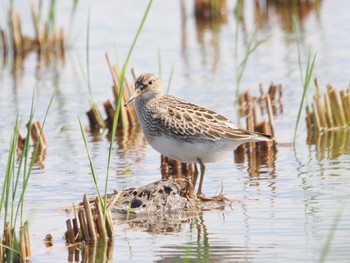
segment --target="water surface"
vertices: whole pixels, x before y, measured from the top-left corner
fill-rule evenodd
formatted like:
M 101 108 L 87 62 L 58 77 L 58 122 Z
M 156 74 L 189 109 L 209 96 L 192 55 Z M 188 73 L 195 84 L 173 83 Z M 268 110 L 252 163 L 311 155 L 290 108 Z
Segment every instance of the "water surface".
M 175 262 L 180 258 L 199 259 L 210 262 L 317 262 L 333 226 L 336 217 L 340 217 L 327 257 L 328 262 L 347 262 L 350 258 L 350 211 L 349 207 L 350 157 L 349 130 L 325 134 L 310 141 L 302 118 L 298 131 L 295 147 L 291 146 L 297 114 L 302 92 L 295 35 L 284 23 L 284 15 L 272 6 L 267 17 L 260 18 L 256 35 L 257 39 L 269 38 L 250 57 L 240 85 L 241 90 L 248 89 L 257 96 L 259 82 L 267 88 L 272 81 L 284 85 L 284 113 L 275 116 L 276 127 L 277 151 L 270 162 L 251 168 L 246 156 L 244 163 L 233 163 L 233 153 L 228 153 L 224 161 L 208 165 L 203 189 L 207 195 L 214 195 L 222 182 L 227 196 L 238 201 L 224 210 L 199 212 L 178 226 L 178 231 L 158 234 L 116 222 L 116 231 L 111 262 L 143 261 Z M 89 93 L 79 64 L 86 65 L 85 52 L 88 2 L 80 2 L 73 25 L 69 23 L 70 2 L 59 2 L 57 6 L 57 23 L 70 31 L 70 46 L 64 60 L 53 57 L 39 61 L 34 53 L 29 54 L 20 64 L 10 56 L 0 58 L 0 177 L 4 175 L 10 138 L 17 111 L 22 117 L 21 132 L 25 132 L 25 124 L 28 119 L 33 88 L 36 96 L 36 119 L 43 119 L 50 97 L 55 94 L 45 128 L 48 144 L 46 156 L 34 171 L 30 180 L 25 202 L 25 217 L 30 223 L 33 262 L 66 262 L 68 255 L 64 239 L 65 221 L 68 217 L 64 210 L 73 203 L 80 202 L 84 193 L 96 195 L 77 117 L 82 119 L 84 126 L 88 129 L 88 120 L 85 113 L 89 108 Z M 130 62 L 140 72 L 159 72 L 158 53 L 161 57 L 161 76 L 166 86 L 173 63 L 174 71 L 169 93 L 212 108 L 244 126 L 244 118 L 237 117 L 236 92 L 236 68 L 243 59 L 247 42 L 253 31 L 257 19 L 253 1 L 245 1 L 243 22 L 237 26 L 233 12 L 235 2 L 228 1 L 227 22 L 218 25 L 214 31 L 208 26 L 203 28 L 197 25 L 193 12 L 192 2 L 186 2 L 186 21 L 181 21 L 180 1 L 155 1 Z M 309 51 L 318 52 L 313 77 L 318 77 L 323 92 L 328 82 L 343 90 L 349 84 L 350 28 L 347 11 L 350 7 L 347 1 L 328 1 L 306 13 L 301 21 L 300 36 L 302 58 L 304 69 Z M 113 58 L 117 49 L 120 64 L 124 61 L 147 3 L 134 1 L 100 1 L 91 3 L 90 48 L 90 63 L 92 95 L 102 112 L 102 103 L 107 99 L 112 99 L 112 81 L 104 55 L 108 51 Z M 128 140 L 114 144 L 109 191 L 143 185 L 160 179 L 160 155 L 143 141 L 141 134 L 136 143 Z M 104 185 L 109 143 L 103 133 L 98 140 L 89 134 L 89 145 L 100 184 Z M 23 33 L 34 34 L 28 9 L 17 7 L 23 15 Z M 54 247 L 46 248 L 42 241 L 47 232 L 54 236 Z M 0 27 L 6 27 L 5 11 L 1 10 Z M 235 37 L 236 27 L 239 31 L 237 53 Z M 315 93 L 311 87 L 309 98 Z M 6 1 L 0 1 L 2 7 Z

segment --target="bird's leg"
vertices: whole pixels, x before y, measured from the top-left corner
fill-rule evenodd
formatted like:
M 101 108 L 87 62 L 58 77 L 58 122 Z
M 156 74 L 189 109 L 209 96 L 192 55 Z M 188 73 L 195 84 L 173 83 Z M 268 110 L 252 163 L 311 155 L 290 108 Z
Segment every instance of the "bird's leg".
M 202 194 L 202 186 L 204 178 L 205 169 L 205 165 L 203 163 L 200 159 L 197 159 L 199 163 L 201 171 L 200 178 L 200 180 L 197 192 L 197 196 L 201 196 Z M 198 171 L 197 172 L 198 174 Z
M 196 164 L 194 164 L 195 169 L 193 175 L 192 183 L 193 187 L 193 193 L 196 185 L 196 184 L 198 176 L 199 172 L 198 174 L 198 169 Z

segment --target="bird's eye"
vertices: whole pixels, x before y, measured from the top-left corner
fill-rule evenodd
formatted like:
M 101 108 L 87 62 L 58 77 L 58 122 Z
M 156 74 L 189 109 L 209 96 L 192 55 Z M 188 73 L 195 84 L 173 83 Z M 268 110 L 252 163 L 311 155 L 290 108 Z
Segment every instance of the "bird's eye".
M 153 80 L 149 80 L 148 84 L 151 85 L 153 84 Z

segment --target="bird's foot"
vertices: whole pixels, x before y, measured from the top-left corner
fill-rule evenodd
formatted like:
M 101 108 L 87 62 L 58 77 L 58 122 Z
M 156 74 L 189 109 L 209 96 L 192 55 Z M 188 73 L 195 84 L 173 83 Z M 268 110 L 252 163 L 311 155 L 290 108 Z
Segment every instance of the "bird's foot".
M 226 199 L 224 195 L 224 194 L 219 193 L 221 194 L 219 194 L 214 196 L 208 197 L 204 195 L 203 194 L 199 195 L 196 196 L 198 200 L 203 201 L 224 201 Z
M 223 191 L 223 187 L 221 184 L 221 188 L 220 193 L 214 196 L 208 197 L 204 195 L 201 191 L 198 191 L 196 196 L 197 198 L 198 199 L 202 201 L 223 201 L 227 198 L 225 198 L 225 193 Z

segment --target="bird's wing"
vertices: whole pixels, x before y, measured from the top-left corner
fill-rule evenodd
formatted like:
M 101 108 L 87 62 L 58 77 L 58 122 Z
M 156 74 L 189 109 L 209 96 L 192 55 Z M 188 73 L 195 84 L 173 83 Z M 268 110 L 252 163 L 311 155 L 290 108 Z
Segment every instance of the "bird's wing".
M 214 140 L 218 140 L 223 138 L 235 140 L 248 140 L 252 138 L 259 137 L 260 135 L 245 130 L 234 124 L 221 115 L 207 108 L 181 100 L 175 97 L 167 95 L 157 102 L 158 103 L 157 108 L 159 110 L 156 115 L 157 123 L 162 129 L 165 134 L 174 135 L 184 138 L 193 138 Z

